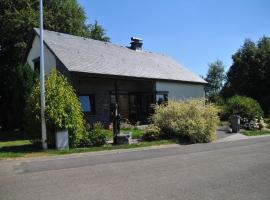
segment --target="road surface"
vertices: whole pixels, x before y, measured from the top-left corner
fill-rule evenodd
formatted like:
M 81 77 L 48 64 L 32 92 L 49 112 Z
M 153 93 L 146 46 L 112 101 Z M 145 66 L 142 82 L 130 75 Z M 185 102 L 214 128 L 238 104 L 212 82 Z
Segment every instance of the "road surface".
M 7 161 L 0 161 L 0 200 L 11 200 L 16 199 L 23 200 L 56 199 L 75 200 L 79 199 L 100 200 L 177 200 L 181 199 L 186 200 L 255 200 L 270 200 L 270 137 L 264 137 L 239 141 L 219 143 L 172 146 L 166 148 L 130 151 L 126 151 L 119 153 L 92 153 L 60 157 L 39 158 Z

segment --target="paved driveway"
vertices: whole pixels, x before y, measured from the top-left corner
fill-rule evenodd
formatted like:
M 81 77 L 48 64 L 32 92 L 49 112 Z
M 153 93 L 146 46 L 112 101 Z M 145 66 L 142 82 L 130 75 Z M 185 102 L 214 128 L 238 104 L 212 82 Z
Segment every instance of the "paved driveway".
M 240 141 L 182 146 L 171 146 L 166 148 L 101 154 L 85 154 L 62 157 L 9 161 L 0 161 L 0 200 L 18 199 L 22 200 L 59 199 L 72 200 L 76 199 L 105 200 L 129 200 L 150 199 L 157 200 L 161 199 L 208 200 L 214 199 L 221 200 L 233 200 L 270 199 L 270 137 L 265 137 Z

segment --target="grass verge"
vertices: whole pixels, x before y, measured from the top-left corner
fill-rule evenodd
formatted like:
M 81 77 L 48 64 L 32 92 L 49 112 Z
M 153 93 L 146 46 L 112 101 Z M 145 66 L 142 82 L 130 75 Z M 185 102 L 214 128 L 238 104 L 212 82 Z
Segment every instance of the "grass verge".
M 270 130 L 252 130 L 250 131 L 246 131 L 240 132 L 244 135 L 249 136 L 253 136 L 266 135 L 270 134 Z
M 108 150 L 127 149 L 143 147 L 157 146 L 161 145 L 170 144 L 176 143 L 176 141 L 170 140 L 163 140 L 148 142 L 142 142 L 135 144 L 116 145 L 112 145 L 110 144 L 99 147 L 76 148 L 74 148 L 66 150 L 50 150 L 44 151 L 37 147 L 31 144 L 29 140 L 22 140 L 18 141 L 0 142 L 0 159 L 4 159 L 22 157 L 26 157 L 47 156 L 60 155 L 77 153 L 92 152 L 103 151 Z

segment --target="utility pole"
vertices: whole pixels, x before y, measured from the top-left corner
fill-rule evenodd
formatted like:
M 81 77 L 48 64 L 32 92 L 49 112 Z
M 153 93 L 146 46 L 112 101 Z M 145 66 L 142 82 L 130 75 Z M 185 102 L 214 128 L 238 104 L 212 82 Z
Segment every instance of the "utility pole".
M 41 120 L 42 138 L 42 146 L 43 150 L 47 150 L 48 146 L 47 145 L 47 136 L 46 131 L 45 112 L 45 94 L 44 75 L 44 52 L 43 33 L 43 4 L 42 0 L 40 0 L 40 88 L 41 106 Z

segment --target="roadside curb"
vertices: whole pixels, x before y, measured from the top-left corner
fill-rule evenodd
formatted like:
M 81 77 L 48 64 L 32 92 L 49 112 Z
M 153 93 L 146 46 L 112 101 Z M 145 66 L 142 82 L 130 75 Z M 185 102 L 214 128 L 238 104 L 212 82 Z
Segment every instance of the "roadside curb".
M 270 135 L 266 135 L 252 136 L 247 136 L 240 133 L 235 133 L 237 134 L 234 134 L 224 138 L 222 138 L 214 142 L 214 143 L 229 142 L 233 141 L 246 140 L 260 138 L 270 137 Z
M 157 145 L 146 147 L 139 147 L 127 149 L 123 149 L 107 150 L 98 151 L 90 152 L 74 153 L 63 155 L 48 155 L 33 157 L 22 157 L 16 158 L 4 159 L 0 160 L 0 162 L 3 161 L 11 161 L 9 162 L 16 161 L 23 161 L 27 162 L 36 161 L 46 161 L 58 159 L 63 159 L 76 158 L 90 156 L 98 156 L 114 154 L 124 153 L 140 151 L 150 150 L 167 148 L 174 147 L 179 147 L 179 144 L 160 144 L 162 145 Z

